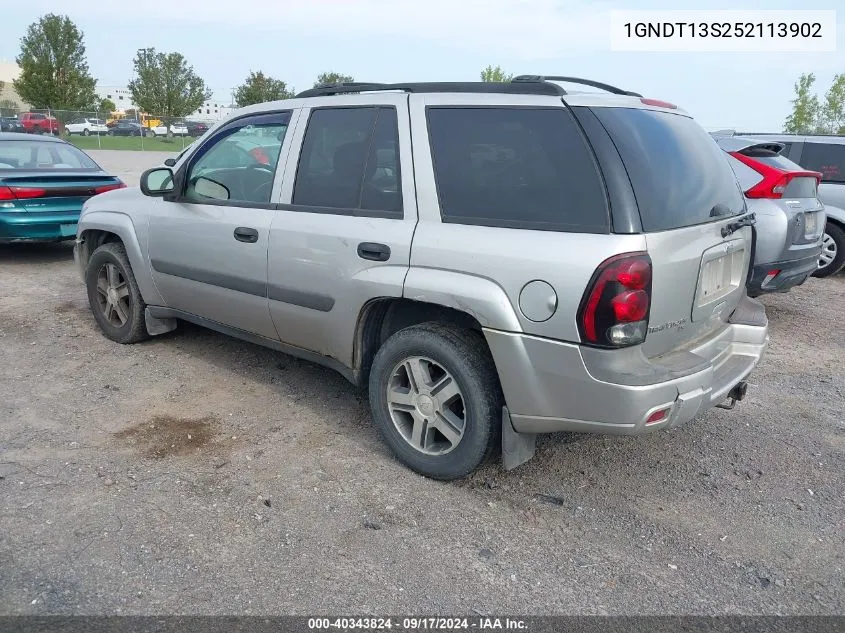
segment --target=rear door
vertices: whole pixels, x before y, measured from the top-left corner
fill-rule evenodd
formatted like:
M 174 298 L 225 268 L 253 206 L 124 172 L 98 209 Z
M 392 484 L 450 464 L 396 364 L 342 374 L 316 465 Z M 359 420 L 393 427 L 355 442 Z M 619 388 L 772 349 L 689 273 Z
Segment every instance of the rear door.
M 666 110 L 612 107 L 596 107 L 592 110 L 610 134 L 627 169 L 638 205 L 649 254 L 653 263 L 652 299 L 648 334 L 642 350 L 652 357 L 689 345 L 723 327 L 743 296 L 752 250 L 753 229 L 749 226 L 737 227 L 736 223 L 747 215 L 745 200 L 725 155 L 710 136 L 689 117 Z

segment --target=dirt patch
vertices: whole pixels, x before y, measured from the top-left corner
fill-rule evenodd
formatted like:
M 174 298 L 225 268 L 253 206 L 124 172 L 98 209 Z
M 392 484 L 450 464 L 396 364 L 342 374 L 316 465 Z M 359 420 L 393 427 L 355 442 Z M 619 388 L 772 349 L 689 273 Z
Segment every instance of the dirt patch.
M 117 439 L 128 439 L 147 458 L 160 459 L 170 456 L 183 456 L 193 454 L 214 443 L 214 439 L 218 435 L 216 419 L 210 416 L 199 418 L 178 418 L 166 415 L 156 415 L 146 422 L 136 425 L 115 433 Z

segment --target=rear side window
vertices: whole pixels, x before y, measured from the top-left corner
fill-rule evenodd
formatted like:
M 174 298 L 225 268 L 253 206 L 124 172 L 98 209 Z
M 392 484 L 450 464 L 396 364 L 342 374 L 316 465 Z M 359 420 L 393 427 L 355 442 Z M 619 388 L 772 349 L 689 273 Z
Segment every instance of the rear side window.
M 397 115 L 395 108 L 375 107 L 354 108 L 326 108 L 314 110 L 310 117 L 301 152 L 293 194 L 293 204 L 320 208 L 337 209 L 339 213 L 352 213 L 359 210 L 376 212 L 381 215 L 402 217 L 402 206 Z
M 821 172 L 823 176 L 823 182 L 832 182 L 841 183 L 845 182 L 845 144 L 828 144 L 812 142 L 805 142 L 801 158 L 802 166 L 809 170 Z
M 643 228 L 647 232 L 662 231 L 700 224 L 743 213 L 746 209 L 744 198 L 727 159 L 712 137 L 691 119 L 685 116 L 642 109 L 601 107 L 593 110 L 610 134 L 624 162 L 632 184 L 639 209 Z
M 609 231 L 609 213 L 604 187 L 592 155 L 570 113 L 563 108 L 477 108 L 429 107 L 427 113 L 431 147 L 442 218 L 444 222 L 530 229 L 604 233 Z

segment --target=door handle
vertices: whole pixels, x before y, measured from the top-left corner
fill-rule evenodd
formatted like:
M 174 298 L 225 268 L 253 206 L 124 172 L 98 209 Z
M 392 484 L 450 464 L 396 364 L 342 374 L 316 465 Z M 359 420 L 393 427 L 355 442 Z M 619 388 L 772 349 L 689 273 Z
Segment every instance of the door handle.
M 236 240 L 248 243 L 254 243 L 258 241 L 259 232 L 256 229 L 248 227 L 237 227 L 234 231 L 234 236 Z
M 383 262 L 389 260 L 391 253 L 389 246 L 378 243 L 365 242 L 359 244 L 357 250 L 358 256 L 363 259 Z

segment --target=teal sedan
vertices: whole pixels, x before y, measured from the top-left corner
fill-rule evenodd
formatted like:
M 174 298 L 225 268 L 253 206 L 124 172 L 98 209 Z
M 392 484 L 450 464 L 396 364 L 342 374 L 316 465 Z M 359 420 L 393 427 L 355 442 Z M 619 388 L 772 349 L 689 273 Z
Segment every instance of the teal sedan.
M 58 138 L 15 133 L 0 133 L 0 243 L 23 241 L 57 241 L 75 238 L 79 218 L 83 203 L 94 195 L 126 186 L 121 180 L 108 174 L 86 154 L 74 146 Z

